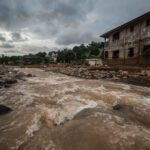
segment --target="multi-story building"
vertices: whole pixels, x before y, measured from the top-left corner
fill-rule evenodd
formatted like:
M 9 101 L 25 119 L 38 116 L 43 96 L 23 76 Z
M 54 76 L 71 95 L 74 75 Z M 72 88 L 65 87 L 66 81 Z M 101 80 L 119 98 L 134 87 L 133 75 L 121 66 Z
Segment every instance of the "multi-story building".
M 147 13 L 135 19 L 116 28 L 100 36 L 104 38 L 105 38 L 105 45 L 104 49 L 105 53 L 104 59 L 105 57 L 105 64 L 112 65 L 137 65 L 150 66 L 150 12 Z

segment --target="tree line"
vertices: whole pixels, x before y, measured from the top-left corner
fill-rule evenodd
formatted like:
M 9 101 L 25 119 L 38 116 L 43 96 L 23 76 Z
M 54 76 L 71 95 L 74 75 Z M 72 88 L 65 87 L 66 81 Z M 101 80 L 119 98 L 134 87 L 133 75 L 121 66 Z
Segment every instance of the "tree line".
M 71 49 L 69 49 L 59 50 L 58 53 L 56 61 L 53 60 L 50 56 L 51 52 L 50 51 L 48 55 L 46 52 L 40 52 L 36 54 L 32 54 L 21 56 L 5 56 L 3 54 L 0 58 L 0 64 L 4 64 L 2 63 L 13 65 L 19 65 L 23 64 L 34 65 L 43 65 L 59 63 L 66 63 L 81 64 L 84 59 L 98 58 L 102 58 L 103 60 L 103 53 L 104 43 L 102 42 L 91 42 L 90 44 L 86 46 L 83 44 L 79 46 L 76 46 Z
M 36 54 L 32 54 L 21 56 L 6 56 L 2 55 L 0 58 L 0 64 L 6 63 L 4 64 L 8 65 L 42 65 L 53 64 L 55 63 L 51 58 L 46 55 L 48 54 L 44 52 L 40 52 Z

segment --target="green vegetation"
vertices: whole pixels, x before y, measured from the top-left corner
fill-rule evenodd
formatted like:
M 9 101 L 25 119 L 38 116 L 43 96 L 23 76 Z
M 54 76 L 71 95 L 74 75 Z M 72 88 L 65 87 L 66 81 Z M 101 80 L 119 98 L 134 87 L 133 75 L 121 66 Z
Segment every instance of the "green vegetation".
M 41 65 L 54 64 L 55 62 L 49 57 L 46 56 L 48 55 L 44 52 L 40 52 L 36 54 L 32 54 L 21 56 L 10 56 L 10 57 L 2 55 L 0 58 L 0 64 L 5 63 L 7 65 Z
M 76 46 L 72 49 L 66 49 L 59 51 L 58 50 L 57 61 L 54 61 L 51 56 L 51 51 L 48 56 L 47 53 L 43 52 L 40 52 L 36 54 L 31 54 L 23 56 L 10 56 L 10 57 L 2 55 L 0 58 L 0 64 L 4 63 L 8 65 L 45 65 L 59 63 L 67 63 L 78 64 L 82 64 L 82 63 L 84 59 L 97 58 L 95 59 L 102 58 L 103 60 L 103 51 L 104 43 L 102 42 L 92 42 L 92 43 L 86 46 L 83 44 L 79 46 Z
M 72 50 L 70 49 L 64 49 L 63 51 L 59 51 L 58 53 L 57 62 L 68 63 L 72 62 L 74 64 L 78 64 L 82 63 L 82 60 L 85 59 L 95 58 L 96 59 L 100 58 L 103 59 L 103 53 L 104 43 L 102 42 L 92 42 L 92 43 L 87 46 L 86 46 L 83 44 L 79 46 L 75 46 Z

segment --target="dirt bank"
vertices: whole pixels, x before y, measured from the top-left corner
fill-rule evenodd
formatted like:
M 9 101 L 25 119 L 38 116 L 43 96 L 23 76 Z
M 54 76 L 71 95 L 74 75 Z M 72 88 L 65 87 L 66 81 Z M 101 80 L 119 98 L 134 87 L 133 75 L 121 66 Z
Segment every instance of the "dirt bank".
M 52 72 L 65 74 L 71 76 L 73 76 L 86 79 L 104 79 L 114 81 L 122 82 L 135 85 L 145 86 L 150 87 L 150 68 L 131 67 L 121 67 L 123 66 L 117 67 L 94 67 L 78 66 L 60 65 L 53 65 L 46 68 L 45 67 L 45 71 L 52 71 Z

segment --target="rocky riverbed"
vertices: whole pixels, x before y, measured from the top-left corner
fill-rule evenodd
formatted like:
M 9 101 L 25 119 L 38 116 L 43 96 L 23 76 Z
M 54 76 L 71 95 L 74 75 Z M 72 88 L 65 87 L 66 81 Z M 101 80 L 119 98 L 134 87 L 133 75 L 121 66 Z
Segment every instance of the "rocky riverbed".
M 109 66 L 101 67 L 90 67 L 74 66 L 60 65 L 62 66 L 56 65 L 55 66 L 51 66 L 45 69 L 47 71 L 52 71 L 56 73 L 60 73 L 81 78 L 88 79 L 95 79 L 99 80 L 100 79 L 104 79 L 114 81 L 122 82 L 131 84 L 150 87 L 150 68 L 144 68 L 124 67 L 107 67 Z

